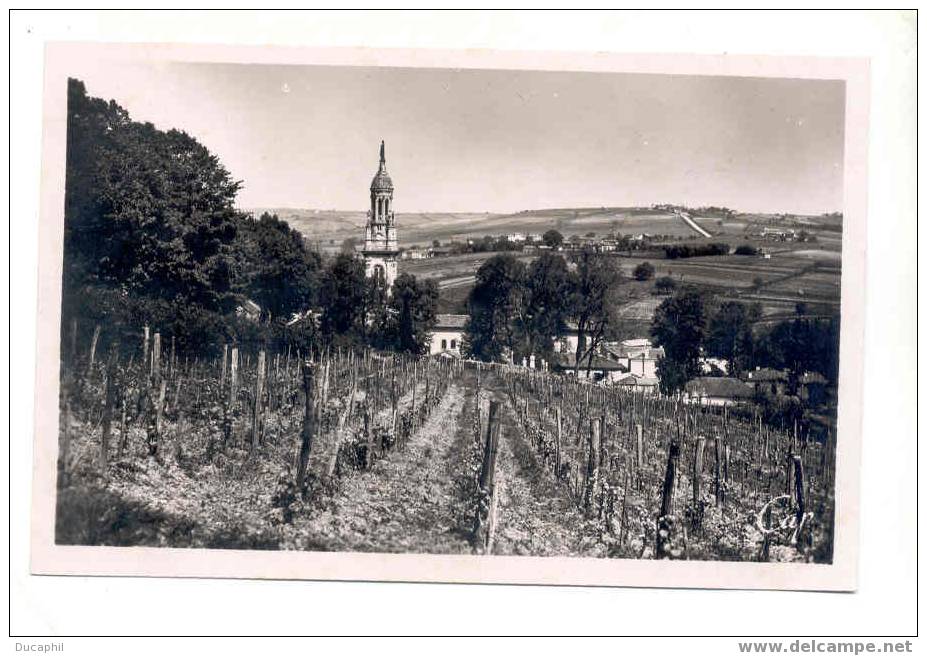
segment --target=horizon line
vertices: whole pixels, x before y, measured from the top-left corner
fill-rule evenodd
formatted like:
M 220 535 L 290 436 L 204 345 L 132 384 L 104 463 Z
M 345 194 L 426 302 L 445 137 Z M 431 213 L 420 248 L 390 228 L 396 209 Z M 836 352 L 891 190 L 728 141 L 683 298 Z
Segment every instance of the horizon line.
M 652 205 L 588 205 L 584 206 L 572 206 L 527 208 L 515 211 L 469 210 L 432 210 L 396 211 L 395 215 L 438 214 L 466 214 L 515 215 L 523 213 L 563 210 L 589 210 L 644 209 L 648 210 L 655 209 Z M 269 205 L 239 206 L 235 205 L 237 210 L 245 212 L 251 212 L 259 210 L 297 210 L 321 212 L 360 213 L 366 213 L 368 209 L 353 209 L 323 208 L 304 206 L 282 205 Z M 799 217 L 813 217 L 837 215 L 843 215 L 843 209 L 812 213 L 788 211 L 742 211 L 727 207 L 737 215 L 789 215 Z M 684 207 L 689 210 L 696 210 L 700 207 L 691 207 L 669 203 L 664 204 L 679 207 Z M 725 207 L 720 205 L 702 207 Z

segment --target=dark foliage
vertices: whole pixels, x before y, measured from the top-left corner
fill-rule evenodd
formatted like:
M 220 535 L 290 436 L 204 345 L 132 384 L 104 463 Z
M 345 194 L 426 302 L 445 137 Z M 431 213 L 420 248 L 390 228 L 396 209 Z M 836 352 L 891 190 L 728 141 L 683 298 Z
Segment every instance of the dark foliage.
M 366 335 L 365 323 L 368 305 L 372 291 L 366 275 L 364 261 L 343 253 L 336 256 L 323 274 L 319 297 L 321 308 L 321 330 L 326 337 L 340 343 L 363 342 Z
M 727 243 L 716 242 L 705 244 L 692 244 L 672 245 L 664 246 L 664 251 L 666 259 L 676 259 L 694 257 L 728 255 L 730 248 Z
M 699 363 L 700 349 L 706 334 L 708 315 L 706 299 L 702 293 L 693 289 L 685 289 L 661 303 L 655 311 L 651 331 L 655 345 L 664 347 L 665 355 L 658 363 L 661 391 L 668 394 L 681 390 L 687 381 L 698 375 L 700 368 Z
M 427 353 L 430 341 L 429 332 L 435 323 L 438 292 L 436 283 L 432 280 L 418 282 L 415 276 L 407 273 L 401 273 L 394 282 L 392 293 L 387 303 L 388 317 L 385 329 L 382 334 L 383 346 L 400 352 L 418 355 Z
M 524 307 L 526 268 L 524 264 L 508 254 L 502 254 L 491 257 L 476 272 L 476 281 L 469 298 L 469 319 L 463 341 L 463 352 L 472 357 L 487 361 L 500 360 L 505 352 L 515 352 L 515 342 L 514 321 L 521 320 Z
M 555 249 L 561 246 L 564 240 L 563 235 L 558 231 L 554 229 L 550 229 L 543 234 L 542 239 L 546 245 L 554 249 Z
M 678 285 L 676 280 L 669 276 L 664 276 L 656 280 L 655 285 L 655 291 L 659 294 L 671 294 L 676 289 Z
M 635 280 L 640 281 L 644 281 L 652 279 L 655 273 L 655 268 L 650 262 L 643 262 L 635 267 L 632 274 Z
M 276 216 L 263 213 L 259 219 L 245 218 L 239 223 L 238 236 L 235 245 L 241 271 L 239 289 L 244 296 L 255 301 L 261 308 L 264 319 L 276 318 L 287 319 L 294 313 L 304 310 L 313 305 L 322 263 L 317 252 L 308 249 L 301 234 Z

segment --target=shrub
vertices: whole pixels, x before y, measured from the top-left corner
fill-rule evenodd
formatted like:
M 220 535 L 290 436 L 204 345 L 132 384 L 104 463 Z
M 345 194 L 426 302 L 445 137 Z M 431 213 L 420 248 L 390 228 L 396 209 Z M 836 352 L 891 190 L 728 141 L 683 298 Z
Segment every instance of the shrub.
M 677 285 L 676 280 L 669 276 L 664 276 L 656 280 L 655 287 L 656 292 L 660 294 L 671 294 L 676 289 Z
M 713 243 L 690 245 L 673 245 L 664 247 L 665 255 L 667 259 L 675 259 L 695 257 L 725 255 L 729 253 L 730 249 L 728 243 L 719 242 Z
M 655 268 L 650 262 L 643 262 L 634 268 L 633 273 L 634 280 L 643 281 L 653 279 L 655 272 Z
M 734 252 L 735 255 L 754 256 L 758 254 L 757 248 L 751 245 L 745 244 L 737 246 Z

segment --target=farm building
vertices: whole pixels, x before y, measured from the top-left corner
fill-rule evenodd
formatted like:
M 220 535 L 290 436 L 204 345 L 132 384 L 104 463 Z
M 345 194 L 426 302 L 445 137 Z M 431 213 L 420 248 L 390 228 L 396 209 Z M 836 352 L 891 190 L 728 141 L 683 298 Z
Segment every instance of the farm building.
M 787 391 L 788 377 L 786 372 L 780 370 L 757 367 L 755 370 L 745 372 L 741 377 L 744 382 L 753 383 L 757 392 L 773 395 L 783 394 Z
M 659 388 L 659 380 L 656 376 L 651 377 L 641 376 L 630 373 L 618 378 L 614 383 L 627 390 L 647 394 L 654 394 L 658 392 Z
M 647 378 L 657 378 L 656 368 L 659 358 L 664 357 L 665 353 L 662 347 L 653 347 L 649 339 L 645 338 L 639 338 L 625 340 L 617 344 L 606 345 L 606 352 L 624 366 L 626 371 L 637 376 Z
M 804 401 L 814 405 L 819 405 L 828 402 L 828 380 L 823 376 L 816 372 L 806 372 L 799 378 L 798 385 L 798 395 Z
M 751 401 L 754 396 L 754 386 L 736 378 L 726 377 L 700 377 L 687 382 L 685 389 L 685 402 L 701 405 L 720 406 L 732 405 L 738 403 Z
M 578 345 L 578 328 L 576 324 L 572 322 L 568 322 L 566 328 L 554 343 L 554 353 L 575 353 Z
M 700 366 L 703 373 L 708 374 L 719 372 L 724 375 L 728 374 L 729 363 L 726 359 L 711 357 L 704 357 L 699 359 Z
M 568 375 L 574 375 L 584 379 L 590 379 L 596 381 L 606 381 L 615 382 L 627 372 L 618 362 L 593 355 L 591 366 L 586 358 L 583 358 L 577 367 L 574 353 L 563 354 L 555 354 L 550 363 L 550 367 L 553 371 Z
M 436 322 L 431 334 L 430 354 L 436 354 L 448 351 L 459 354 L 465 326 L 469 317 L 463 314 L 437 314 Z
M 261 316 L 261 307 L 251 299 L 247 299 L 240 305 L 236 309 L 236 315 L 237 315 L 251 321 L 259 321 Z
M 414 246 L 402 251 L 401 259 L 419 260 L 432 257 L 433 254 L 431 249 L 420 249 Z

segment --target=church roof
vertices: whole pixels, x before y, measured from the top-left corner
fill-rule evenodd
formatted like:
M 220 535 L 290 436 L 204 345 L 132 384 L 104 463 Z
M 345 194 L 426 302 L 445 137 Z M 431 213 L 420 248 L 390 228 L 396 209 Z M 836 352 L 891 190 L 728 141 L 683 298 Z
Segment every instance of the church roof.
M 386 169 L 385 162 L 385 143 L 381 140 L 379 168 L 371 183 L 370 191 L 393 191 L 393 183 Z

